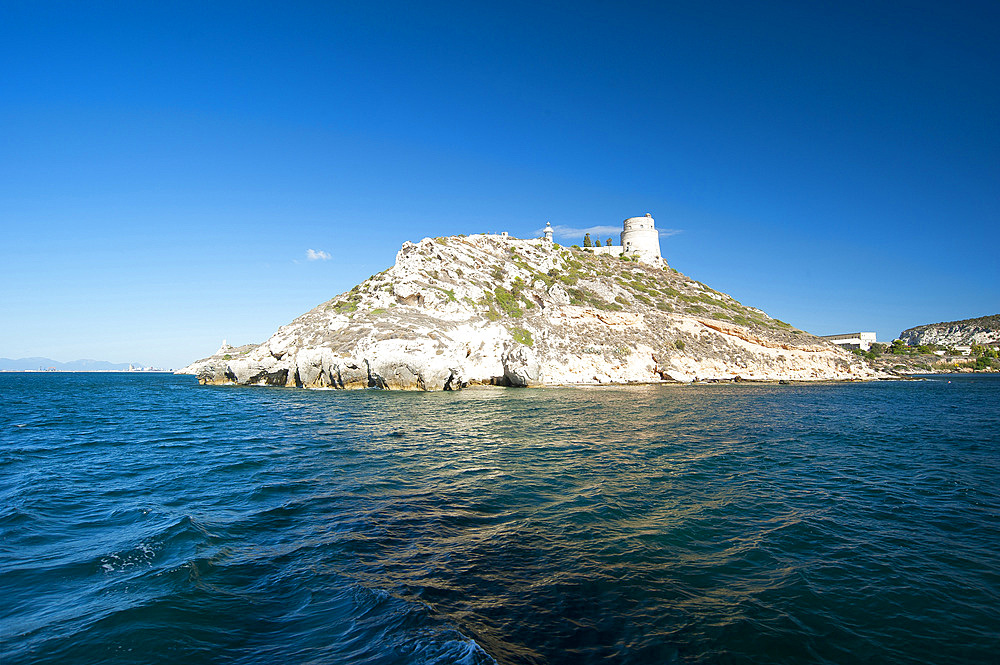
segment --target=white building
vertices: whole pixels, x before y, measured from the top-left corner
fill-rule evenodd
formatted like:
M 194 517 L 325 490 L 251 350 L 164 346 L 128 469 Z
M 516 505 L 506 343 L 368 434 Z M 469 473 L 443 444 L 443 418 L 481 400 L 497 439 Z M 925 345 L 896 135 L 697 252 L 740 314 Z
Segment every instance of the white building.
M 864 351 L 870 350 L 872 344 L 876 343 L 876 332 L 855 332 L 851 333 L 821 336 L 823 338 L 837 345 L 850 349 L 860 349 Z
M 623 221 L 623 230 L 620 235 L 620 246 L 607 246 L 588 248 L 599 254 L 635 256 L 641 262 L 657 265 L 663 264 L 659 243 L 659 235 L 655 227 L 654 221 L 650 214 L 646 213 L 644 217 L 632 217 Z

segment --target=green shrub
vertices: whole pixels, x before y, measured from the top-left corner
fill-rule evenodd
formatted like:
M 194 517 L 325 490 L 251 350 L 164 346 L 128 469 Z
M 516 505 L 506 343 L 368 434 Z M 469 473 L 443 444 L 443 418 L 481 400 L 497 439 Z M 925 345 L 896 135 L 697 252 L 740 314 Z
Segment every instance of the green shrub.
M 567 290 L 572 304 L 577 305 L 583 305 L 588 304 L 598 309 L 613 311 L 621 311 L 623 308 L 619 305 L 605 301 L 595 294 L 586 289 L 574 289 Z
M 529 347 L 533 347 L 533 339 L 530 331 L 522 328 L 511 328 L 510 332 L 514 340 L 519 343 Z
M 518 304 L 518 294 L 508 290 L 501 286 L 497 286 L 494 290 L 494 296 L 499 307 L 502 312 L 507 315 L 516 318 L 521 317 L 523 313 Z
M 682 340 L 676 340 L 674 344 L 675 348 L 679 350 L 684 350 L 686 345 L 684 341 Z
M 595 294 L 588 292 L 588 302 L 594 307 L 598 309 L 610 311 L 621 311 L 623 307 L 617 304 L 607 302 Z
M 575 270 L 570 272 L 571 273 L 560 275 L 559 280 L 563 283 L 570 286 L 574 285 L 579 281 L 579 277 Z
M 985 356 L 980 356 L 975 360 L 973 364 L 973 368 L 977 370 L 983 370 L 994 367 L 996 365 L 992 359 Z

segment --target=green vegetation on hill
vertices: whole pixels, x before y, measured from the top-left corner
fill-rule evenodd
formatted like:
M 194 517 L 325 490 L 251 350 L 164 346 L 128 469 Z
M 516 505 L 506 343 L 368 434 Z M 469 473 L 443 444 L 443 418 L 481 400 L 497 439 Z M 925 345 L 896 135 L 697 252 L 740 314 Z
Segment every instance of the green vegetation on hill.
M 900 339 L 896 339 L 889 345 L 876 343 L 866 352 L 859 349 L 852 351 L 857 355 L 865 358 L 874 364 L 898 370 L 954 371 L 970 370 L 975 371 L 1000 371 L 1000 351 L 996 347 L 985 345 L 972 345 L 971 356 L 963 356 L 958 350 L 933 344 L 913 346 L 908 346 Z
M 919 331 L 935 327 L 970 326 L 977 326 L 996 329 L 1000 330 L 1000 314 L 996 314 L 975 318 L 955 321 L 926 324 L 907 329 L 902 333 L 908 333 L 912 331 Z

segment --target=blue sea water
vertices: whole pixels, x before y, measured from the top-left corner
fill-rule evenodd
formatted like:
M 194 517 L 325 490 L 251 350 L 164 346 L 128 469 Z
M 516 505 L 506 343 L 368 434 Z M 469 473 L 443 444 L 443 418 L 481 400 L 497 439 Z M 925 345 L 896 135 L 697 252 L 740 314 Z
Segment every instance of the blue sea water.
M 895 663 L 998 663 L 1000 643 L 1000 376 L 962 375 L 915 382 L 808 385 L 708 385 L 526 390 L 495 388 L 434 394 L 198 386 L 192 377 L 131 374 L 0 374 L 0 660 L 5 665 L 25 663 Z

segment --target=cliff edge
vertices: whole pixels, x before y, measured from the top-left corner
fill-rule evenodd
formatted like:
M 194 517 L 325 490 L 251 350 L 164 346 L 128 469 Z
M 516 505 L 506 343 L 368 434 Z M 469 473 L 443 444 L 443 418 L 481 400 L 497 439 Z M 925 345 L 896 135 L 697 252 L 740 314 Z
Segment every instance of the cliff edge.
M 905 330 L 900 333 L 899 337 L 907 346 L 936 345 L 945 347 L 968 346 L 976 344 L 1000 344 L 1000 314 L 971 319 L 922 325 Z
M 237 384 L 358 389 L 450 390 L 478 384 L 521 386 L 715 380 L 851 380 L 879 378 L 876 372 L 858 357 L 666 267 L 556 245 L 551 242 L 481 234 L 406 242 L 392 267 L 298 317 L 258 346 L 197 361 L 179 372 L 196 374 L 201 384 Z

